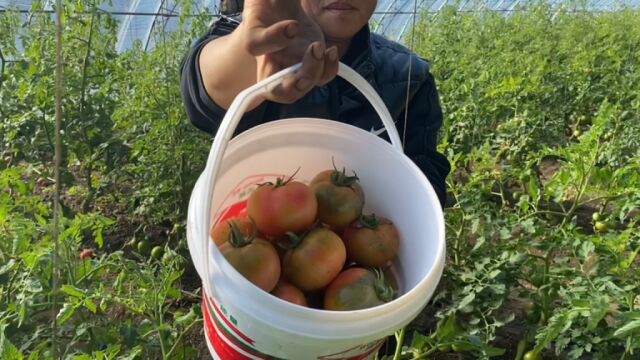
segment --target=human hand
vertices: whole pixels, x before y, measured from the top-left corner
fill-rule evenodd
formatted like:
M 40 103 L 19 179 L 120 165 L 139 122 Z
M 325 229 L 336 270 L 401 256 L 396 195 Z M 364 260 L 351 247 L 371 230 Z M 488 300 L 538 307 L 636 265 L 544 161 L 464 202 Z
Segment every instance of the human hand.
M 325 84 L 334 78 L 337 73 L 338 65 L 338 52 L 336 47 L 326 48 L 323 34 L 319 26 L 308 17 L 300 5 L 300 0 L 245 0 L 243 14 L 242 29 L 245 49 L 252 55 L 256 57 L 257 67 L 256 81 L 259 81 L 285 68 L 302 61 L 302 67 L 293 74 L 284 78 L 280 84 L 264 97 L 274 102 L 287 103 L 295 102 L 307 93 L 314 86 Z

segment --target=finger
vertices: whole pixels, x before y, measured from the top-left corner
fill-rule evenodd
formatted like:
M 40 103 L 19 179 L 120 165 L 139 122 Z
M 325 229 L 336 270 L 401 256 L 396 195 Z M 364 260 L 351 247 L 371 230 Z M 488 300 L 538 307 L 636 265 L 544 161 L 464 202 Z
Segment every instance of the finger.
M 247 27 L 246 44 L 246 48 L 249 53 L 256 56 L 278 51 L 284 48 L 290 44 L 299 32 L 299 24 L 294 20 L 284 20 L 267 27 L 257 24 L 254 26 L 250 25 Z
M 324 85 L 331 81 L 337 75 L 339 64 L 339 60 L 337 47 L 334 46 L 324 51 L 324 63 L 323 72 L 321 76 L 319 81 L 319 85 Z
M 303 59 L 301 68 L 294 74 L 285 78 L 280 85 L 275 87 L 268 96 L 270 100 L 282 103 L 292 103 L 298 100 L 306 94 L 310 90 L 319 83 L 324 70 L 324 45 L 319 42 L 315 42 L 308 47 Z

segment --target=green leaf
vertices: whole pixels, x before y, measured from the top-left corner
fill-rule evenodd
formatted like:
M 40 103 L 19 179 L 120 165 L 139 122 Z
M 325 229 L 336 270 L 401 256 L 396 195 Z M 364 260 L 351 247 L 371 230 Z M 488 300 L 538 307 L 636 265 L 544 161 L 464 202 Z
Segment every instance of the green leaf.
M 166 292 L 166 296 L 173 299 L 178 300 L 181 298 L 181 294 L 176 288 L 172 287 L 169 287 Z
M 0 359 L 5 360 L 23 360 L 23 354 L 10 342 L 8 338 L 5 337 L 5 330 L 8 325 L 5 323 L 0 323 Z
M 17 268 L 16 261 L 12 258 L 11 258 L 1 267 L 0 268 L 0 275 L 13 271 L 16 266 Z
M 132 360 L 139 359 L 141 358 L 139 356 L 143 353 L 144 349 L 142 346 L 138 345 L 133 348 L 126 356 L 122 356 L 118 359 L 123 360 Z
M 98 245 L 99 248 L 102 248 L 104 240 L 103 237 L 102 229 L 100 229 L 95 232 L 95 240 Z
M 462 309 L 464 308 L 472 302 L 475 298 L 476 294 L 473 292 L 471 292 L 463 298 L 457 306 L 458 309 Z
M 187 326 L 191 324 L 196 317 L 196 315 L 192 307 L 189 312 L 174 319 L 174 324 L 180 326 Z
M 85 297 L 85 293 L 80 289 L 76 287 L 66 284 L 61 287 L 62 291 L 67 294 L 73 297 L 81 298 Z
M 537 203 L 539 199 L 539 190 L 537 184 L 532 176 L 529 180 L 529 191 L 531 196 L 534 201 L 534 203 Z
M 95 314 L 97 311 L 97 307 L 95 303 L 88 298 L 85 298 L 83 303 L 85 308 L 86 308 L 91 312 Z
M 638 318 L 627 323 L 618 329 L 614 332 L 614 337 L 623 337 L 629 335 L 634 332 L 638 329 L 640 329 L 640 318 Z
M 64 303 L 62 307 L 57 315 L 58 325 L 62 325 L 73 316 L 77 308 L 77 305 L 69 303 Z

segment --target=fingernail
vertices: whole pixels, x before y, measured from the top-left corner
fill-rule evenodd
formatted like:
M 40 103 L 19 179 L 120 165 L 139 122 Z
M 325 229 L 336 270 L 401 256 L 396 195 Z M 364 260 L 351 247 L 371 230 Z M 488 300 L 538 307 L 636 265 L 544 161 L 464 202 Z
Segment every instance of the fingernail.
M 334 62 L 338 60 L 338 52 L 336 46 L 332 47 L 328 50 L 328 55 L 327 53 L 328 59 L 332 62 Z
M 296 83 L 296 88 L 301 91 L 305 91 L 311 84 L 311 80 L 308 78 L 302 77 L 304 78 L 300 78 Z
M 319 43 L 316 43 L 312 44 L 312 53 L 313 57 L 317 60 L 321 60 L 323 59 L 324 51 L 324 47 Z
M 285 28 L 285 36 L 289 38 L 293 38 L 297 35 L 298 29 L 298 25 L 295 23 L 290 23 L 292 24 L 288 24 Z

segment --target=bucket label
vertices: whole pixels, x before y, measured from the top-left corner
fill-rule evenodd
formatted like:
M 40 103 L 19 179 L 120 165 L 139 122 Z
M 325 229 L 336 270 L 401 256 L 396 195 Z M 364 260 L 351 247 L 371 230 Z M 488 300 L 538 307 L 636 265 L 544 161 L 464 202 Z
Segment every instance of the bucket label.
M 205 336 L 217 355 L 224 360 L 288 360 L 283 358 L 275 357 L 257 349 L 255 340 L 243 333 L 238 329 L 237 324 L 232 323 L 232 316 L 225 311 L 223 305 L 218 305 L 214 299 L 208 299 L 203 295 L 202 307 L 205 327 Z M 362 360 L 371 359 L 384 342 L 384 338 L 343 351 L 334 354 L 318 356 L 316 360 Z
M 286 360 L 269 355 L 260 351 L 253 346 L 255 341 L 250 338 L 237 329 L 224 315 L 214 301 L 208 301 L 203 297 L 202 307 L 207 339 L 212 346 L 217 355 L 224 360 L 247 360 L 251 359 L 270 360 Z

